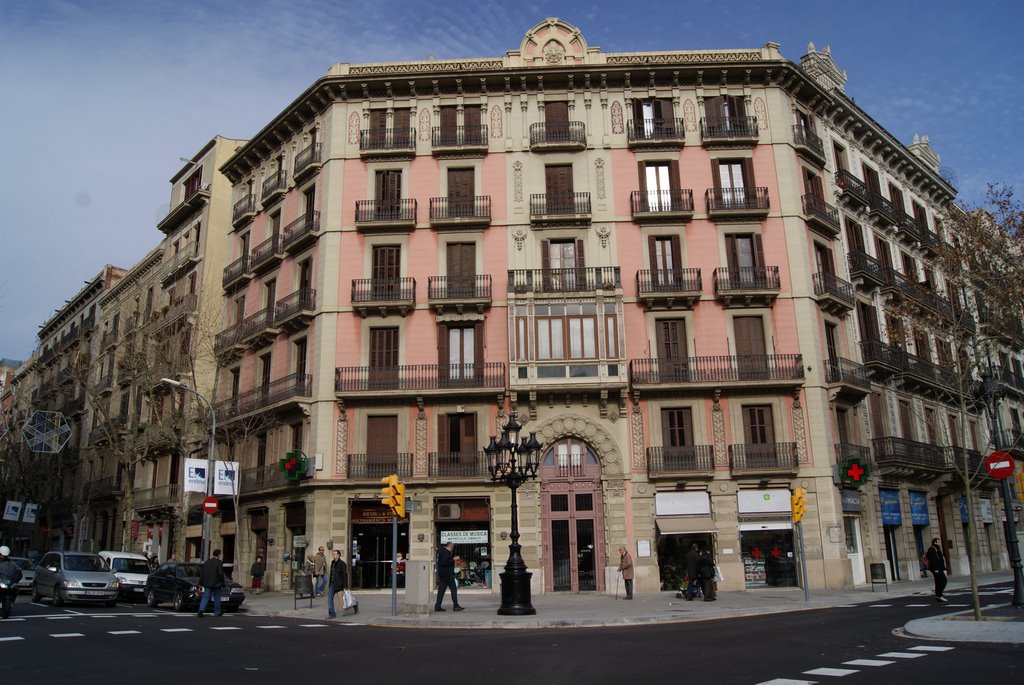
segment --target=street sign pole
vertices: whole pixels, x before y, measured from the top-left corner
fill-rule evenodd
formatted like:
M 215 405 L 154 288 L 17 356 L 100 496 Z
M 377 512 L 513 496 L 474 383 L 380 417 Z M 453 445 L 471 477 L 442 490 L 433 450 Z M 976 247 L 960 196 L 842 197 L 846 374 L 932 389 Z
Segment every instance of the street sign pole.
M 1016 607 L 1024 606 L 1024 575 L 1016 530 L 1014 523 L 1009 478 L 1015 471 L 1015 463 L 1011 455 L 998 449 L 985 458 L 984 465 L 990 477 L 1000 480 L 1001 494 L 1004 507 L 1004 532 L 1010 564 L 1013 574 L 1013 588 L 1011 604 Z M 999 435 L 997 431 L 996 436 L 996 446 L 999 447 Z
M 398 545 L 397 541 L 398 535 L 398 519 L 397 515 L 393 513 L 392 520 L 392 542 L 391 565 L 391 583 L 392 597 L 391 616 L 397 616 L 397 553 Z
M 798 535 L 798 550 L 801 568 L 802 582 L 805 601 L 810 601 L 809 586 L 809 582 L 807 572 L 806 554 L 805 553 L 803 527 L 802 522 L 796 523 Z

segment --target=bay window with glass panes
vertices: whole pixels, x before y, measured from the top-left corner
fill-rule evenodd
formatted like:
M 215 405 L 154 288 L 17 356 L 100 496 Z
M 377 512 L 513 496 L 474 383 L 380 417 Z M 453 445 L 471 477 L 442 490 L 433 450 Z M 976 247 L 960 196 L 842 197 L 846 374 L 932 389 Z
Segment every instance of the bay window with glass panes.
M 591 300 L 580 302 L 538 302 L 518 304 L 510 307 L 512 335 L 510 341 L 510 352 L 512 367 L 519 366 L 518 371 L 513 370 L 513 378 L 598 378 L 618 375 L 622 361 L 622 306 L 620 301 Z

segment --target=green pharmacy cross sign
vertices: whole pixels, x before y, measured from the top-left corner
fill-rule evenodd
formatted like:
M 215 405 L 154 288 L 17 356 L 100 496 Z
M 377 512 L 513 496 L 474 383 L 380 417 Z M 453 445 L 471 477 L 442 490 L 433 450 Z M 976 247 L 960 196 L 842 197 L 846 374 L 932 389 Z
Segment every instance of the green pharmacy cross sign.
M 870 464 L 863 462 L 860 458 L 854 457 L 846 457 L 841 466 L 841 479 L 844 485 L 856 488 L 858 488 L 865 484 L 870 475 Z
M 300 450 L 291 450 L 286 453 L 286 456 L 279 461 L 279 468 L 286 474 L 286 478 L 291 481 L 298 481 L 307 477 L 308 464 L 308 460 L 305 454 Z

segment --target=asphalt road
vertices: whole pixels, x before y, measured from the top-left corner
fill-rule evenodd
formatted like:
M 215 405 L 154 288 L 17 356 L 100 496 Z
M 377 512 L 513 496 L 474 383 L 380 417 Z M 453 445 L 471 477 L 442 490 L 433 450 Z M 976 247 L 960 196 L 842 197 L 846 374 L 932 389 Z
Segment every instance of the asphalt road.
M 657 625 L 524 631 L 474 631 L 379 628 L 356 624 L 240 614 L 202 617 L 139 605 L 54 607 L 48 602 L 32 605 L 24 595 L 16 605 L 14 619 L 0 622 L 0 678 L 5 682 L 82 684 L 141 679 L 149 685 L 186 682 L 273 683 L 310 679 L 345 682 L 355 679 L 450 684 L 454 682 L 544 685 L 557 683 L 686 682 L 695 677 L 709 679 L 715 685 L 773 683 L 900 683 L 912 682 L 1011 683 L 1024 679 L 1024 646 L 933 642 L 899 636 L 898 626 L 935 608 L 926 598 L 910 597 L 888 602 L 758 617 Z

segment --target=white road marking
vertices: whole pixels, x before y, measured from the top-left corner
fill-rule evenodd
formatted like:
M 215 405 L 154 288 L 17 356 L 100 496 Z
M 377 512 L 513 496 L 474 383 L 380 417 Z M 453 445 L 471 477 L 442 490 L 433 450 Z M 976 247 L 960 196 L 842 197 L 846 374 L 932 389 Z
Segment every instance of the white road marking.
M 260 626 L 256 626 L 256 628 L 261 629 L 282 629 L 286 627 L 282 625 L 262 625 Z
M 46 616 L 47 620 L 67 620 L 73 617 L 71 616 L 67 616 L 61 615 L 63 616 Z
M 924 607 L 931 606 L 931 605 L 924 603 L 921 603 L 917 604 L 911 604 L 905 605 L 908 607 Z
M 876 656 L 883 657 L 902 659 L 912 659 L 921 657 L 926 655 L 920 653 L 900 652 L 888 652 L 886 653 L 879 654 Z
M 321 628 L 328 627 L 327 624 L 300 624 L 300 627 L 313 628 Z
M 108 631 L 108 634 L 115 635 L 124 635 L 137 634 L 141 634 L 141 631 L 133 630 L 123 630 L 121 631 Z
M 907 648 L 912 651 L 935 652 L 941 652 L 950 651 L 954 649 L 954 647 L 944 646 L 923 645 Z
M 84 634 L 80 633 L 61 633 L 57 634 L 50 634 L 50 636 L 56 638 L 79 637 L 84 637 Z
M 192 632 L 192 628 L 170 628 L 168 629 L 161 629 L 161 632 Z
M 8 637 L 0 637 L 0 642 L 9 641 L 17 641 L 24 640 L 24 638 L 19 636 L 12 636 Z
M 873 604 L 868 606 L 871 608 L 881 608 L 894 606 L 890 604 Z
M 810 671 L 802 672 L 806 675 L 819 676 L 842 677 L 860 672 L 856 669 L 821 668 L 810 670 Z
M 241 627 L 231 626 L 215 626 L 210 628 L 213 630 L 223 631 L 234 630 L 241 630 Z
M 816 685 L 818 681 L 802 680 L 778 678 L 772 680 L 760 682 L 756 685 Z
M 865 659 L 856 659 L 842 663 L 845 665 L 856 666 L 864 666 L 875 667 L 889 665 L 897 662 L 889 660 Z

